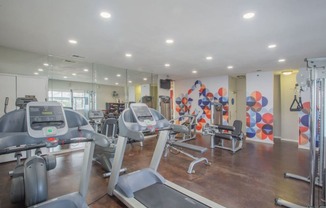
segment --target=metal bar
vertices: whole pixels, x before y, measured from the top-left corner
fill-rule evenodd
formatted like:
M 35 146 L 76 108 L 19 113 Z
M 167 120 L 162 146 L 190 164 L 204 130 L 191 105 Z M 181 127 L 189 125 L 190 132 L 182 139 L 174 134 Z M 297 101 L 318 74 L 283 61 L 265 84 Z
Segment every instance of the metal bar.
M 87 193 L 88 189 L 91 171 L 92 165 L 92 159 L 94 151 L 95 144 L 94 140 L 93 142 L 86 143 L 84 152 L 83 163 L 81 174 L 79 190 L 80 195 L 86 200 Z
M 165 131 L 160 131 L 159 136 L 156 147 L 155 148 L 150 165 L 150 168 L 155 171 L 157 171 L 158 167 L 164 151 L 165 150 L 165 146 L 167 142 L 168 136 L 169 138 L 169 131 L 167 130 L 163 130 Z
M 310 145 L 310 193 L 309 200 L 310 198 L 309 206 L 314 207 L 315 207 L 315 188 L 316 168 L 316 138 L 317 134 L 316 131 L 317 113 L 316 104 L 317 85 L 316 72 L 316 68 L 312 68 L 311 70 L 310 68 L 310 75 L 311 85 L 310 89 L 311 95 L 310 94 L 311 99 L 310 110 L 311 115 L 310 116 L 310 130 L 311 134 Z

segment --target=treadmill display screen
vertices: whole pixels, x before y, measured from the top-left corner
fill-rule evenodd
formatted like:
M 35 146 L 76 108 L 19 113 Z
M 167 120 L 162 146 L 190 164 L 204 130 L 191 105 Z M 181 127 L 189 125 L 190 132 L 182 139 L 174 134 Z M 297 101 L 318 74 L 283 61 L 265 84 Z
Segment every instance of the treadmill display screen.
M 63 128 L 65 126 L 64 117 L 64 113 L 61 107 L 62 106 L 31 106 L 29 110 L 30 112 L 30 124 L 32 129 L 37 130 L 42 130 L 42 128 L 50 126 L 54 126 L 59 129 L 59 128 Z
M 146 106 L 133 106 L 132 108 L 135 114 L 135 115 L 138 119 L 138 120 L 142 121 L 147 120 L 153 120 L 152 114 L 150 112 L 148 107 Z

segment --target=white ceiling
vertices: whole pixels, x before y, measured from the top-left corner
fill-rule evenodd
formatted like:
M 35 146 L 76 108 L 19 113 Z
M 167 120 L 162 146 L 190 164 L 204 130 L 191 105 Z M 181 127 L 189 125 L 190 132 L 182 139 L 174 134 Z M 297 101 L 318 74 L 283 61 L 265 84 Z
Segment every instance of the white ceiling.
M 167 74 L 176 79 L 230 74 L 237 75 L 258 70 L 268 71 L 273 70 L 294 69 L 304 66 L 304 58 L 326 56 L 326 21 L 326 0 L 252 0 L 248 1 L 240 0 L 139 0 L 135 1 L 127 0 L 38 0 L 0 0 L 0 46 L 33 52 L 40 54 L 50 54 L 68 59 L 74 54 L 86 57 L 81 61 L 91 63 L 97 63 L 119 68 L 138 70 L 160 74 Z M 256 15 L 252 20 L 244 20 L 241 15 L 253 11 Z M 98 15 L 102 11 L 108 11 L 113 16 L 108 20 L 103 19 Z M 175 41 L 173 45 L 166 45 L 165 40 L 170 37 Z M 67 39 L 74 39 L 78 40 L 78 45 L 70 45 Z M 268 50 L 267 45 L 273 43 L 277 44 L 276 48 Z M 127 52 L 132 53 L 133 57 L 127 58 L 123 55 Z M 206 61 L 205 56 L 212 56 L 214 60 Z M 278 63 L 278 58 L 285 58 L 286 62 Z M 165 63 L 171 64 L 171 68 L 164 68 Z M 228 70 L 227 65 L 233 65 L 234 69 Z M 190 72 L 195 69 L 199 72 L 195 75 Z

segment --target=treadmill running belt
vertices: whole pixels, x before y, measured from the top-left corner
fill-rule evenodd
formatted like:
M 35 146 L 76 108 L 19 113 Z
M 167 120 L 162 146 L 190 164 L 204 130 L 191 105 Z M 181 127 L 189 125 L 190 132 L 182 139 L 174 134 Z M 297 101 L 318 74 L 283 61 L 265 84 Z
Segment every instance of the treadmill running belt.
M 163 184 L 159 184 L 157 183 L 145 188 L 140 190 L 134 193 L 135 198 L 145 206 L 147 207 L 164 208 L 203 208 L 207 207 L 207 206 L 193 199 L 188 196 L 181 193 Z

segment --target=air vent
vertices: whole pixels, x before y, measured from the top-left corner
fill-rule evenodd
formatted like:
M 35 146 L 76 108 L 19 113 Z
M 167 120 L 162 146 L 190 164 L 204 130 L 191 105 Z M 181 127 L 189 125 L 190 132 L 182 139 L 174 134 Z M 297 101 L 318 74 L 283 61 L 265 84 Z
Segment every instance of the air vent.
M 77 58 L 84 59 L 85 57 L 74 54 L 72 56 L 73 58 Z
M 64 61 L 68 63 L 76 63 L 76 62 L 71 60 L 65 59 Z
M 238 75 L 237 78 L 240 79 L 245 79 L 247 77 L 244 75 Z

